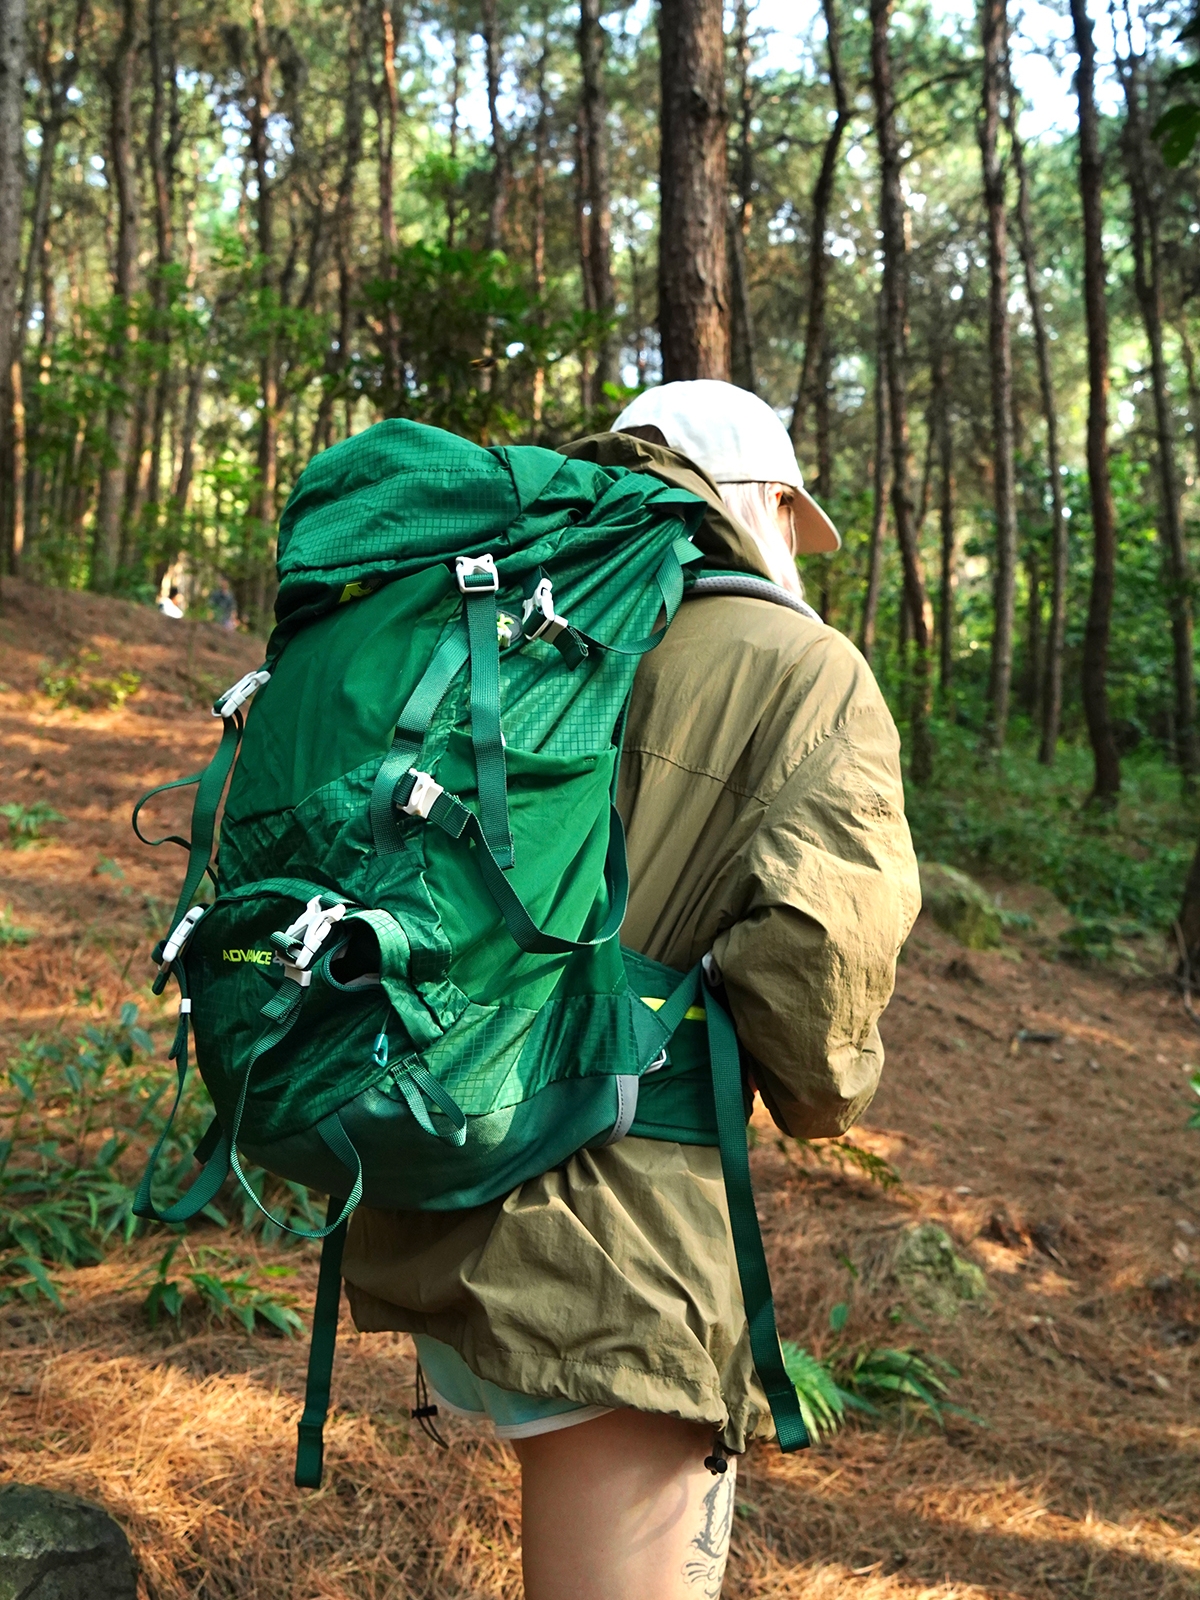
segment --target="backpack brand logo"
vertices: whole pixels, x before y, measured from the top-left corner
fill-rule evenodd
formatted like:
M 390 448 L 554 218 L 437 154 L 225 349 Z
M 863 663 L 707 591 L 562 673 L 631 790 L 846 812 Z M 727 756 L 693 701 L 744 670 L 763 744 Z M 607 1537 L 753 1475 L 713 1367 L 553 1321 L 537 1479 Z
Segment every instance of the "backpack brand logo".
M 274 959 L 272 952 L 268 950 L 246 949 L 234 949 L 223 950 L 223 960 L 228 962 L 253 964 L 257 966 L 269 966 Z

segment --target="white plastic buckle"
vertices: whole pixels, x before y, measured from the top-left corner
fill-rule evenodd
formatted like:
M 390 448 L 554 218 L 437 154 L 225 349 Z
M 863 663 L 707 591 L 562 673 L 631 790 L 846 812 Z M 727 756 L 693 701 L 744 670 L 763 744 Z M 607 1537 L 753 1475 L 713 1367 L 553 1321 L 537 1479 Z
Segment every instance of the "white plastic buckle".
M 192 1010 L 192 1000 L 186 997 L 180 1000 L 178 1011 L 180 1016 L 190 1015 Z
M 226 718 L 230 717 L 270 680 L 271 674 L 265 669 L 259 669 L 244 676 L 220 696 L 215 704 L 212 715 Z
M 543 638 L 550 642 L 569 626 L 566 619 L 557 615 L 554 606 L 552 581 L 544 576 L 538 583 L 532 595 L 525 599 L 523 607 L 523 623 L 526 639 L 531 640 Z M 528 625 L 535 612 L 540 612 L 543 620 L 534 631 L 529 631 Z
M 170 935 L 163 949 L 162 966 L 169 966 L 185 948 L 195 926 L 205 913 L 206 907 L 198 905 L 190 908 Z
M 458 586 L 462 593 L 495 592 L 499 590 L 499 578 L 493 557 L 490 553 L 477 558 L 467 557 L 457 557 L 455 569 Z M 491 580 L 485 583 L 470 582 L 466 580 L 481 576 Z
M 294 981 L 302 988 L 306 988 L 311 984 L 312 972 L 298 964 L 289 962 L 276 955 L 275 959 L 283 967 L 285 978 Z
M 415 779 L 414 786 L 408 800 L 400 809 L 406 813 L 427 820 L 436 801 L 445 792 L 443 787 L 434 780 L 430 774 L 416 769 L 409 769 Z
M 290 965 L 303 972 L 308 968 L 314 956 L 333 926 L 345 916 L 346 906 L 340 903 L 328 908 L 322 907 L 319 897 L 315 897 L 307 903 L 304 913 L 283 933 L 293 960 L 289 963 L 284 961 L 285 971 Z

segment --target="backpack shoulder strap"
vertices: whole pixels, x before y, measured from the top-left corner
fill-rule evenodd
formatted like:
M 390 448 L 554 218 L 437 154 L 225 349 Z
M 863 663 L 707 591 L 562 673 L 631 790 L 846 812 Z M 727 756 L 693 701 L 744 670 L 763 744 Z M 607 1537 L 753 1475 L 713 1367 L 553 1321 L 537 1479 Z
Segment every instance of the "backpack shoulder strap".
M 730 572 L 702 572 L 685 591 L 685 599 L 724 594 L 738 595 L 769 601 L 786 607 L 821 625 L 824 620 L 805 600 L 769 580 L 752 574 Z

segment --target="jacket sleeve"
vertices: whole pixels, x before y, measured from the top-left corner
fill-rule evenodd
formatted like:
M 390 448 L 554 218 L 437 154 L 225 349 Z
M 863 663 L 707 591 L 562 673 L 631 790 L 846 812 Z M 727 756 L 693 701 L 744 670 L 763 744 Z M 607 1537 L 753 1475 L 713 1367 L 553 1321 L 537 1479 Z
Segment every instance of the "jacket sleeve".
M 777 740 L 783 762 L 782 782 L 766 800 L 757 825 L 735 859 L 729 903 L 738 910 L 713 945 L 741 1039 L 758 1064 L 756 1081 L 777 1124 L 797 1138 L 836 1136 L 850 1126 L 870 1104 L 881 1074 L 883 1054 L 877 1022 L 892 993 L 898 954 L 920 907 L 917 865 L 904 812 L 898 733 L 868 667 L 849 643 L 830 631 L 827 645 L 809 654 L 807 668 L 783 687 L 757 736 Z

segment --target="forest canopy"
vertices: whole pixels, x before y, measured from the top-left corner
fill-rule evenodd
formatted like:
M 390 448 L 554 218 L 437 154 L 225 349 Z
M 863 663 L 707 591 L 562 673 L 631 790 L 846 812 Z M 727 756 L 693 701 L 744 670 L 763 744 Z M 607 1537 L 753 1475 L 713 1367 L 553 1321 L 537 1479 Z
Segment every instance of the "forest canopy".
M 246 627 L 264 627 L 273 595 L 274 525 L 309 456 L 385 416 L 414 417 L 486 442 L 555 443 L 609 425 L 630 394 L 665 377 L 726 376 L 766 397 L 790 427 L 805 477 L 843 532 L 843 552 L 803 562 L 812 602 L 866 651 L 909 720 L 914 776 L 928 774 L 928 718 L 959 718 L 1000 749 L 1014 717 L 1040 732 L 1043 759 L 1090 730 L 1099 795 L 1114 790 L 1122 751 L 1153 744 L 1188 775 L 1197 770 L 1191 572 L 1200 457 L 1199 184 L 1189 141 L 1195 33 L 1180 6 L 970 8 L 903 0 L 793 7 L 680 0 L 617 6 L 505 0 L 410 5 L 401 0 L 240 0 L 222 8 L 168 0 L 9 0 L 5 64 L 18 162 L 0 217 L 10 251 L 13 346 L 3 398 L 2 530 L 6 568 L 37 580 L 151 599 L 175 582 L 199 615 L 223 575 Z M 707 324 L 684 284 L 693 267 L 715 285 Z

